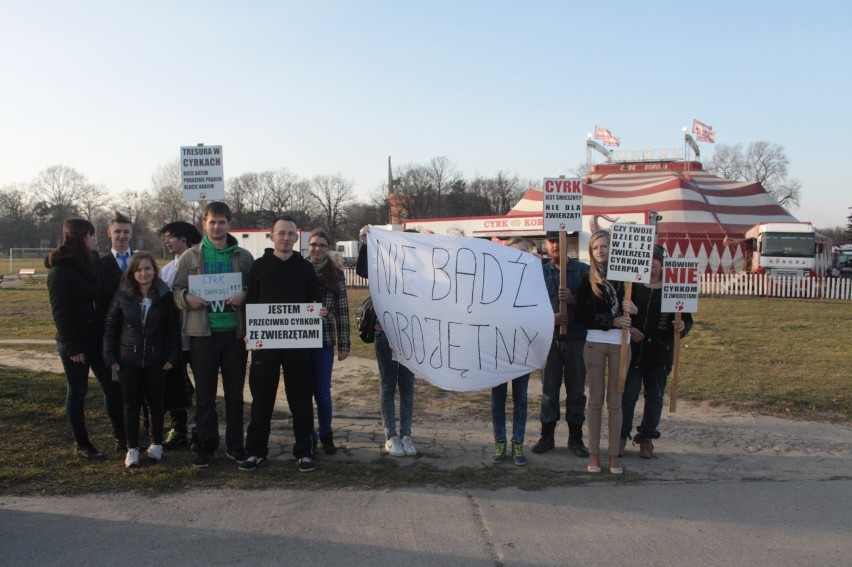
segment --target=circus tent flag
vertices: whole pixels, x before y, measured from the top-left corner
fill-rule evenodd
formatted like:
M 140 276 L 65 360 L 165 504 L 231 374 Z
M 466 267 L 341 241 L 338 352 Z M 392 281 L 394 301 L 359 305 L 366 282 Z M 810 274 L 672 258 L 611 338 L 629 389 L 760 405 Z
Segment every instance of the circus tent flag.
M 620 137 L 613 136 L 611 132 L 607 129 L 602 127 L 596 126 L 595 129 L 595 139 L 603 140 L 604 146 L 620 146 Z
M 705 124 L 695 119 L 693 121 L 693 133 L 696 134 L 696 140 L 704 142 L 715 143 L 715 133 L 712 127 Z

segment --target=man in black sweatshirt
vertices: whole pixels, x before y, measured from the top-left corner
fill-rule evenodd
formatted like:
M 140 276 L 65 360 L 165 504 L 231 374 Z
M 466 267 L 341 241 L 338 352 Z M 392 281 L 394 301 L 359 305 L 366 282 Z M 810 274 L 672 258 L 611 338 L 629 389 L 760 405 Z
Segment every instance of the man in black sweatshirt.
M 311 349 L 297 348 L 293 349 L 263 349 L 253 351 L 249 379 L 252 397 L 251 418 L 246 437 L 246 451 L 250 457 L 238 468 L 245 471 L 255 470 L 267 460 L 271 419 L 282 367 L 284 374 L 284 386 L 293 422 L 295 441 L 293 452 L 301 472 L 314 471 L 311 432 L 313 425 L 313 377 Z M 317 276 L 311 263 L 292 248 L 298 240 L 297 225 L 292 217 L 282 216 L 274 219 L 271 236 L 273 249 L 266 249 L 264 255 L 253 262 L 248 281 L 247 304 L 292 303 L 307 303 L 322 302 Z

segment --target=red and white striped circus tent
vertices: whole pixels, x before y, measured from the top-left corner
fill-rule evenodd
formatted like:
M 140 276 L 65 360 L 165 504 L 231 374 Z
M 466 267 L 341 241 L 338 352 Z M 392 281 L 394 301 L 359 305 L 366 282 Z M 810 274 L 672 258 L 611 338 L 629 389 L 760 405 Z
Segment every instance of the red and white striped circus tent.
M 727 273 L 743 270 L 744 236 L 747 229 L 760 222 L 798 222 L 758 182 L 741 182 L 726 180 L 703 170 L 699 162 L 669 162 L 663 161 L 602 164 L 594 166 L 585 184 L 583 201 L 584 231 L 605 228 L 617 221 L 646 221 L 642 216 L 652 209 L 662 216 L 658 228 L 658 242 L 666 247 L 669 255 L 700 258 L 708 273 Z M 530 189 L 507 216 L 527 216 L 542 212 L 543 197 L 540 189 Z

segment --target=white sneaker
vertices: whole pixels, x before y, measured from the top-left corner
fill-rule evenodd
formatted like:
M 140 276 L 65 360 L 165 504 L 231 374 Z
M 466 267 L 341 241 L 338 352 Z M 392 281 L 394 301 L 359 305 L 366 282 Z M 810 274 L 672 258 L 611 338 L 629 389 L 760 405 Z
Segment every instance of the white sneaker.
M 400 457 L 405 456 L 405 452 L 401 443 L 399 437 L 395 436 L 387 439 L 385 444 L 385 448 L 389 455 L 396 457 Z
M 139 466 L 139 448 L 133 448 L 128 450 L 125 460 L 125 464 L 126 468 L 137 467 Z
M 162 460 L 163 452 L 163 446 L 161 445 L 151 444 L 147 450 L 147 454 L 149 459 L 158 463 Z
M 413 444 L 410 436 L 401 436 L 401 442 L 402 446 L 405 456 L 417 456 L 417 451 Z

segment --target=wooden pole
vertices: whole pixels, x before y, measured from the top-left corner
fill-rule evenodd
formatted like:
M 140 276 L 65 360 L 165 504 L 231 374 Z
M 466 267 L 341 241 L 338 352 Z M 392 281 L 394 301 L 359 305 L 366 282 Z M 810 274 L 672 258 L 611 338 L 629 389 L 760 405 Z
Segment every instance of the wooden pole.
M 628 370 L 630 349 L 629 328 L 622 329 L 621 343 L 618 385 L 618 392 L 623 393 L 625 388 L 626 376 Z M 625 282 L 625 292 L 624 301 L 632 301 L 632 282 Z M 627 311 L 623 311 L 623 317 L 631 317 Z
M 567 247 L 568 243 L 567 234 L 565 231 L 560 231 L 559 236 L 560 274 L 560 288 L 567 287 Z M 560 300 L 560 315 L 567 315 L 568 311 L 567 302 Z M 567 334 L 568 329 L 568 325 L 560 325 L 560 334 L 563 335 Z
M 672 384 L 670 392 L 670 412 L 675 413 L 676 411 L 676 406 L 678 389 L 679 361 L 679 354 L 681 334 L 676 330 L 683 317 L 680 311 L 675 314 L 674 324 L 675 328 L 674 341 L 673 366 L 672 375 Z

